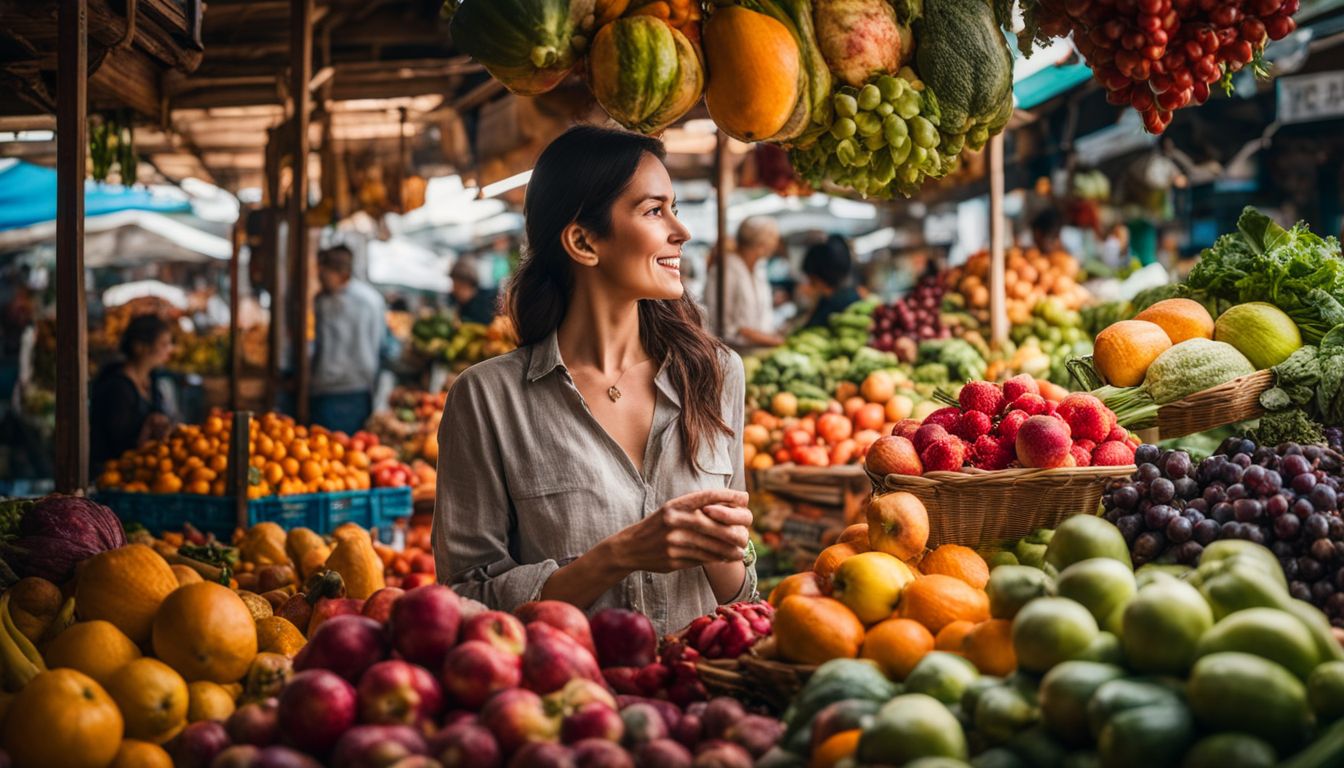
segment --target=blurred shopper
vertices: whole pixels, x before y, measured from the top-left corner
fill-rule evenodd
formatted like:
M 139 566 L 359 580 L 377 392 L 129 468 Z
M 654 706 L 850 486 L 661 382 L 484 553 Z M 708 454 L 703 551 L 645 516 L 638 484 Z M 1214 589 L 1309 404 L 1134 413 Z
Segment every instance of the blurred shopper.
M 123 361 L 103 367 L 93 385 L 89 415 L 91 466 L 97 467 L 146 441 L 163 437 L 171 426 L 164 397 L 154 383 L 154 373 L 171 359 L 175 349 L 171 325 L 159 316 L 150 314 L 133 318 L 124 330 L 120 343 Z
M 318 257 L 318 273 L 321 290 L 314 302 L 316 329 L 315 350 L 313 355 L 310 410 L 312 421 L 329 429 L 352 433 L 361 429 L 372 412 L 372 398 L 380 367 L 381 350 L 387 333 L 384 299 L 372 286 L 352 276 L 353 254 L 346 246 L 335 246 L 321 252 Z
M 456 310 L 461 321 L 489 325 L 496 314 L 498 294 L 495 290 L 483 288 L 481 283 L 479 262 L 473 257 L 463 256 L 458 259 L 450 271 L 450 277 L 452 281 L 451 294 L 452 305 Z
M 830 235 L 825 242 L 816 244 L 809 248 L 804 257 L 802 268 L 805 278 L 802 288 L 804 295 L 812 300 L 813 309 L 803 327 L 825 327 L 831 315 L 843 312 L 850 305 L 861 299 L 853 284 L 853 259 L 848 243 L 839 235 Z
M 737 232 L 736 248 L 728 254 L 725 266 L 725 307 L 722 337 L 729 345 L 740 350 L 765 346 L 777 346 L 785 340 L 777 334 L 773 311 L 773 297 L 767 275 L 766 262 L 779 246 L 780 236 L 777 224 L 771 218 L 751 217 L 742 222 Z M 719 270 L 714 265 L 706 282 L 705 299 L 707 321 L 712 329 L 717 321 L 718 282 Z
M 1037 250 L 1043 254 L 1047 254 L 1063 250 L 1061 235 L 1064 219 L 1057 208 L 1051 207 L 1043 210 L 1034 217 L 1030 223 L 1033 244 Z

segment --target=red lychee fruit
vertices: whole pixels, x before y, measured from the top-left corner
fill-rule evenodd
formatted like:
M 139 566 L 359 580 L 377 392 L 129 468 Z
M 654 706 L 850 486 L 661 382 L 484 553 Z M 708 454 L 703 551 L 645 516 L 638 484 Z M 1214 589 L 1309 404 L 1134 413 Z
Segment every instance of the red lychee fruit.
M 932 442 L 921 454 L 921 459 L 926 473 L 937 471 L 959 471 L 965 462 L 966 454 L 966 446 L 964 442 L 954 436 L 948 435 L 942 439 Z
M 957 407 L 949 406 L 934 411 L 927 416 L 922 424 L 927 425 L 936 425 L 941 426 L 950 432 L 955 428 L 960 418 L 962 411 Z
M 971 450 L 971 461 L 974 467 L 989 471 L 1005 469 L 1016 457 L 1013 443 L 992 435 L 982 435 L 976 441 Z
M 985 381 L 970 381 L 965 384 L 959 394 L 958 400 L 963 410 L 970 411 L 977 411 L 990 416 L 996 416 L 1002 408 L 1004 401 L 1004 394 L 996 383 Z
M 1005 381 L 1002 386 L 1003 398 L 1010 404 L 1024 394 L 1031 394 L 1040 395 L 1040 391 L 1035 379 L 1028 374 L 1020 374 Z
M 1005 414 L 998 424 L 997 431 L 998 436 L 1007 444 L 1014 444 L 1020 427 L 1032 415 L 1026 411 L 1022 410 L 1013 410 Z
M 1092 455 L 1092 466 L 1122 466 L 1134 463 L 1134 447 L 1123 441 L 1106 441 L 1097 446 Z
M 1057 412 L 1069 425 L 1074 436 L 1096 442 L 1105 441 L 1116 425 L 1116 415 L 1098 398 L 1088 393 L 1079 392 L 1070 394 L 1059 404 Z
M 1039 415 L 1047 413 L 1049 404 L 1044 398 L 1036 394 L 1027 393 L 1016 398 L 1009 406 L 1010 412 L 1016 410 L 1024 411 L 1031 415 Z
M 974 443 L 980 436 L 988 434 L 992 427 L 991 417 L 985 413 L 977 410 L 968 410 L 962 414 L 956 426 L 951 432 L 969 443 Z
M 1075 462 L 1075 466 L 1084 467 L 1091 465 L 1091 454 L 1079 444 L 1075 443 L 1070 450 L 1070 453 Z
M 949 431 L 940 424 L 931 424 L 927 423 L 922 426 L 916 432 L 912 441 L 917 451 L 922 455 L 929 445 L 937 441 L 947 439 L 950 435 Z

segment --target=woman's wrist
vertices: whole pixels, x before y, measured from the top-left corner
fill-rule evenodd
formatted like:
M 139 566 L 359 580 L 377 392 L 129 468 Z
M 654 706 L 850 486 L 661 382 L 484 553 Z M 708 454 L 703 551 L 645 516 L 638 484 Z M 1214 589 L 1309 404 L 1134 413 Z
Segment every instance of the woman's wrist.
M 603 581 L 613 584 L 618 583 L 637 568 L 627 562 L 627 551 L 622 542 L 626 531 L 621 531 L 607 538 L 602 540 L 589 551 L 584 557 L 591 560 L 594 565 L 602 570 L 604 577 Z

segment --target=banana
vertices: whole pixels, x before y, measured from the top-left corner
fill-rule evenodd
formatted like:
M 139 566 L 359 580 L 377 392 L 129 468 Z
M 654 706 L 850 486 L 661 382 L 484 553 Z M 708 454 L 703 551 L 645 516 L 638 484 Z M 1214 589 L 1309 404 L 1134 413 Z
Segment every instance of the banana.
M 73 596 L 66 599 L 57 615 L 43 634 L 41 642 L 48 642 L 56 637 L 74 622 L 75 599 Z
M 27 659 L 37 667 L 39 671 L 48 671 L 41 655 L 28 637 L 18 630 L 14 623 L 9 607 L 9 595 L 0 597 L 0 618 L 6 633 L 10 635 L 16 645 Z
M 20 633 L 7 627 L 0 633 L 0 665 L 3 665 L 3 674 L 5 689 L 9 691 L 18 691 L 43 670 L 29 658 L 14 640 L 14 636 Z M 9 604 L 10 594 L 0 595 L 0 620 L 9 620 L 3 623 L 12 627 L 12 622 L 9 618 Z

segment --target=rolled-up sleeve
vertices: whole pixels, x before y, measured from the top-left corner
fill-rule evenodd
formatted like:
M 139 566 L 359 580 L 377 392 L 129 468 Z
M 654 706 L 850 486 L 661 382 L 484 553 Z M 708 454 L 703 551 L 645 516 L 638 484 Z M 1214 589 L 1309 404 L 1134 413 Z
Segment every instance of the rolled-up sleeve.
M 742 361 L 738 353 L 730 351 L 725 366 L 723 394 L 723 406 L 726 423 L 732 431 L 729 450 L 733 472 L 730 487 L 736 490 L 746 491 L 746 479 L 744 463 L 743 433 L 745 414 L 745 374 Z M 739 591 L 729 602 L 737 602 L 758 599 L 758 578 L 754 563 L 747 565 L 745 577 Z
M 510 544 L 517 527 L 516 513 L 507 493 L 503 456 L 496 427 L 491 421 L 486 395 L 469 370 L 455 383 L 448 397 L 439 431 L 440 449 L 437 490 L 432 532 L 436 572 L 459 595 L 480 601 L 494 610 L 511 611 L 524 603 L 538 598 L 547 580 L 560 567 L 553 559 L 531 564 L 518 564 Z

